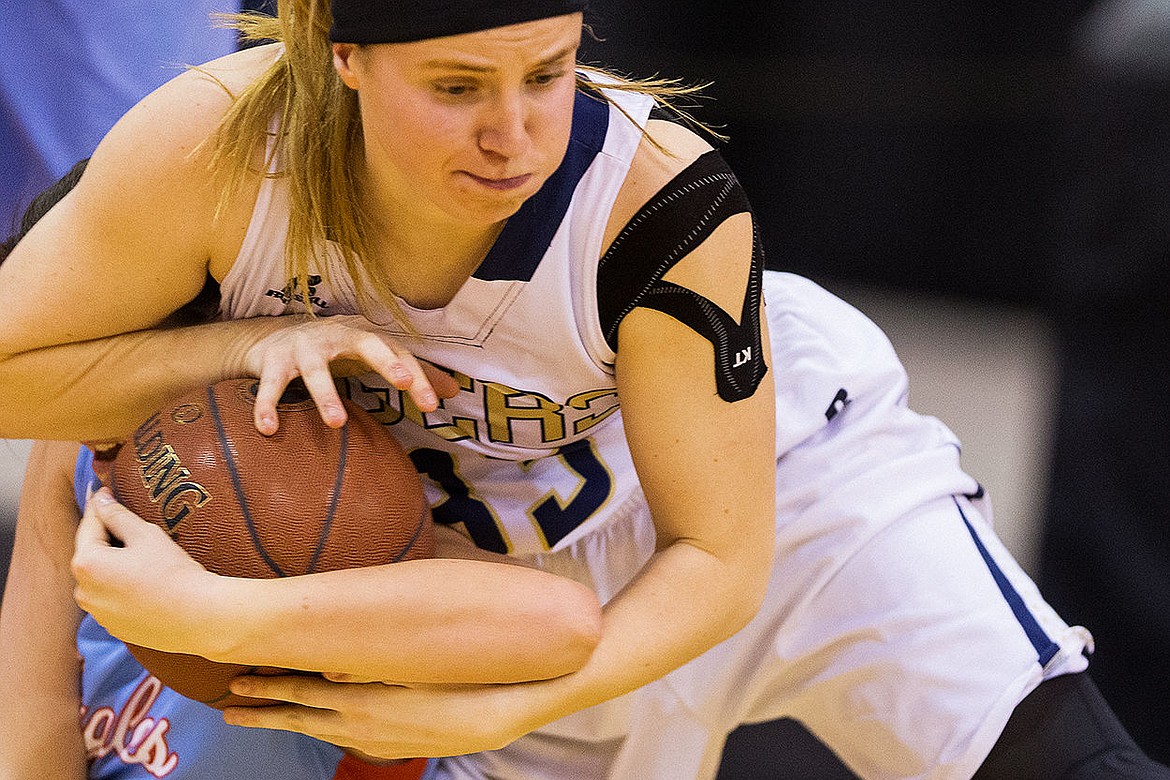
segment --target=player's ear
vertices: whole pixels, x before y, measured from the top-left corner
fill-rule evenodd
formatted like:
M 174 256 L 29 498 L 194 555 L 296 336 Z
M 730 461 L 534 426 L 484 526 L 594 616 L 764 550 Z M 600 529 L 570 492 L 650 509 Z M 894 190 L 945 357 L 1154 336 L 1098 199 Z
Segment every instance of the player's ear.
M 355 90 L 359 89 L 359 81 L 354 64 L 355 56 L 359 49 L 358 44 L 348 43 L 332 43 L 334 66 L 342 81 L 350 88 Z

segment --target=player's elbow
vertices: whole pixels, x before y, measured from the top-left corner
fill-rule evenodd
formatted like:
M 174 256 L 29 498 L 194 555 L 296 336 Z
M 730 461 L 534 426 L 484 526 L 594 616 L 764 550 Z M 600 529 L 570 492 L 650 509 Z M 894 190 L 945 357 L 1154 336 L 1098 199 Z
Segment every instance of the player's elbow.
M 774 564 L 774 547 L 769 539 L 761 543 L 750 558 L 743 571 L 740 602 L 740 616 L 744 625 L 754 618 L 764 603 L 771 580 Z
M 567 613 L 563 619 L 566 641 L 565 654 L 575 671 L 586 663 L 601 640 L 602 632 L 602 613 L 600 604 L 595 594 L 584 586 L 580 586 L 576 595 L 572 598 Z
M 768 582 L 767 578 L 752 577 L 738 590 L 737 597 L 733 601 L 733 605 L 729 612 L 729 627 L 728 636 L 736 633 L 754 619 L 763 605 L 766 595 Z
M 718 574 L 711 579 L 711 592 L 720 594 L 718 615 L 712 624 L 721 641 L 735 634 L 755 618 L 765 601 L 773 567 L 773 547 L 762 540 L 758 546 L 744 546 L 718 559 Z
M 578 671 L 586 664 L 600 641 L 602 633 L 602 611 L 596 595 L 582 584 L 565 581 L 557 598 L 550 599 L 542 606 L 540 615 L 535 617 L 540 628 L 539 651 L 541 669 L 537 670 L 540 678 L 553 678 Z

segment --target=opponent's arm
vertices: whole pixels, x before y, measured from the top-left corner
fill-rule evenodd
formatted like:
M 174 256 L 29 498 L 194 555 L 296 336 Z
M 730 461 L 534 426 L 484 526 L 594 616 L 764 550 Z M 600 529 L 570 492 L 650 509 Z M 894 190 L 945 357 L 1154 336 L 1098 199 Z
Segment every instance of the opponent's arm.
M 77 552 L 73 561 L 79 603 L 113 634 L 126 641 L 168 651 L 194 653 L 217 661 L 342 673 L 366 679 L 390 679 L 415 682 L 509 682 L 557 676 L 581 667 L 596 642 L 601 614 L 594 594 L 582 585 L 453 542 L 441 528 L 439 553 L 467 559 L 437 558 L 276 579 L 245 579 L 217 576 L 200 567 L 158 528 L 129 512 L 102 489 L 89 504 L 78 532 Z M 122 547 L 109 546 L 107 533 L 121 540 Z
M 221 210 L 219 180 L 210 174 L 210 137 L 231 101 L 223 86 L 239 91 L 275 56 L 272 47 L 261 47 L 226 57 L 206 67 L 219 81 L 195 70 L 182 74 L 143 100 L 118 123 L 97 148 L 80 183 L 25 235 L 0 270 L 5 316 L 0 323 L 0 437 L 120 441 L 161 404 L 184 392 L 226 378 L 252 375 L 264 379 L 256 407 L 257 424 L 266 434 L 276 430 L 275 401 L 291 377 L 303 375 L 328 424 L 341 425 L 345 417 L 330 376 L 330 361 L 341 359 L 382 372 L 398 389 L 407 389 L 423 410 L 436 408 L 430 378 L 414 358 L 371 330 L 361 317 L 334 317 L 311 323 L 296 317 L 269 317 L 168 329 L 157 326 L 200 292 L 209 272 L 221 279 L 237 255 L 251 216 L 260 177 L 240 189 Z
M 37 442 L 31 450 L 21 498 L 15 542 L 0 619 L 0 729 L 0 777 L 16 780 L 51 778 L 82 780 L 86 775 L 85 749 L 79 724 L 81 670 L 75 636 L 82 615 L 73 602 L 69 561 L 79 514 L 72 490 L 72 472 L 78 449 L 77 444 Z
M 199 73 L 188 72 L 169 82 L 132 109 L 98 146 L 79 184 L 31 229 L 0 268 L 0 286 L 5 302 L 5 316 L 0 323 L 0 391 L 6 399 L 0 414 L 0 434 L 10 437 L 96 440 L 121 438 L 162 401 L 176 393 L 220 376 L 244 347 L 240 326 L 202 328 L 157 332 L 149 330 L 202 289 L 215 242 L 214 217 L 218 194 L 207 173 L 207 155 L 191 153 L 210 132 L 229 102 L 224 90 Z

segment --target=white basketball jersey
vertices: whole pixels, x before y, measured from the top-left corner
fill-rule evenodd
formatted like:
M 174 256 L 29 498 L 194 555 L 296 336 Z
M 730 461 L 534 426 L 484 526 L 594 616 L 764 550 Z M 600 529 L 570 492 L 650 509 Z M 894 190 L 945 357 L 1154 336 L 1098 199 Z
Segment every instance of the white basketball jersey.
M 885 335 L 862 314 L 806 279 L 769 271 L 764 280 L 777 420 L 776 565 L 765 605 L 746 629 L 674 672 L 628 695 L 568 716 L 500 751 L 441 760 L 431 769 L 433 778 L 690 778 L 713 776 L 723 736 L 741 722 L 791 716 L 810 724 L 859 773 L 872 778 L 969 778 L 1016 703 L 1044 677 L 1084 668 L 1084 638 L 1058 618 L 995 538 L 982 508 L 963 497 L 980 493 L 977 483 L 959 468 L 958 441 L 943 424 L 906 408 L 906 375 Z M 654 550 L 654 529 L 625 441 L 610 349 L 599 324 L 597 270 L 610 211 L 638 148 L 653 101 L 644 95 L 612 93 L 613 105 L 579 94 L 566 160 L 544 187 L 511 218 L 486 259 L 445 308 L 423 311 L 398 301 L 418 336 L 412 336 L 385 310 L 365 314 L 420 357 L 454 373 L 462 392 L 425 414 L 376 375 L 348 378 L 342 383 L 348 396 L 391 426 L 422 474 L 435 519 L 465 531 L 481 548 L 525 557 L 549 571 L 587 583 L 605 603 L 634 576 Z M 221 285 L 223 316 L 232 319 L 303 311 L 303 292 L 319 316 L 359 313 L 355 286 L 333 248 L 305 292 L 286 278 L 283 260 L 289 210 L 284 180 L 265 181 L 240 255 Z
M 571 141 L 565 161 L 544 187 L 508 223 L 489 255 L 446 307 L 426 311 L 398 302 L 421 338 L 410 337 L 388 311 L 366 313 L 423 359 L 454 372 L 463 390 L 434 412 L 422 414 L 405 395 L 374 375 L 347 380 L 348 396 L 389 424 L 413 456 L 426 481 L 437 520 L 459 518 L 480 547 L 513 554 L 540 553 L 570 542 L 603 520 L 607 509 L 638 491 L 622 430 L 612 360 L 597 320 L 596 273 L 608 216 L 642 137 L 642 126 L 654 101 L 642 95 L 618 94 L 611 97 L 628 113 L 581 93 L 576 104 Z M 222 313 L 229 319 L 304 311 L 300 295 L 285 275 L 283 257 L 288 209 L 285 182 L 277 178 L 264 183 L 241 254 L 222 284 Z M 313 273 L 309 298 L 318 316 L 359 312 L 354 284 L 332 246 L 327 269 Z

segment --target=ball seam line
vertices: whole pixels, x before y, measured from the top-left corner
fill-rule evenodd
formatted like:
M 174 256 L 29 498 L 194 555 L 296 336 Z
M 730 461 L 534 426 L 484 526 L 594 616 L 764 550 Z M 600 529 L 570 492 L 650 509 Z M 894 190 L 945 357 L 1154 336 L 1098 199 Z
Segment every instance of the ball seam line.
M 235 461 L 231 454 L 229 441 L 221 417 L 220 411 L 214 395 L 214 387 L 208 387 L 207 392 L 210 412 L 215 425 L 225 463 L 229 473 L 238 504 L 244 517 L 246 527 L 257 551 L 265 562 L 276 575 L 282 577 L 288 576 L 272 558 L 267 552 L 259 538 L 255 524 L 246 502 L 241 480 Z

